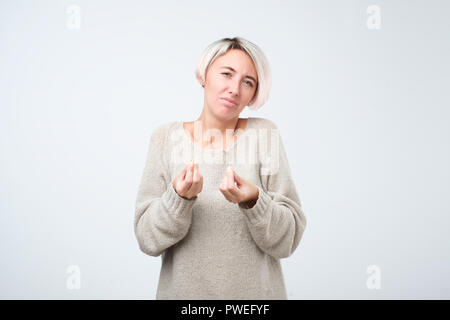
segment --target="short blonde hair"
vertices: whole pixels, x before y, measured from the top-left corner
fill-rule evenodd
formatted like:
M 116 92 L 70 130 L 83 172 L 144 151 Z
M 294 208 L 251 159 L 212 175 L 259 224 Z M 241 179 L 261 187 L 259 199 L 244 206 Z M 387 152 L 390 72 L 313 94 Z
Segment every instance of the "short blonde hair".
M 225 38 L 215 41 L 205 48 L 200 58 L 195 71 L 196 77 L 205 82 L 205 75 L 208 67 L 219 57 L 223 55 L 232 49 L 238 49 L 247 53 L 254 63 L 258 79 L 257 87 L 253 99 L 248 103 L 249 108 L 255 110 L 261 107 L 268 99 L 271 86 L 271 73 L 270 66 L 266 57 L 262 50 L 255 44 L 247 40 L 240 37 L 236 37 L 232 38 Z

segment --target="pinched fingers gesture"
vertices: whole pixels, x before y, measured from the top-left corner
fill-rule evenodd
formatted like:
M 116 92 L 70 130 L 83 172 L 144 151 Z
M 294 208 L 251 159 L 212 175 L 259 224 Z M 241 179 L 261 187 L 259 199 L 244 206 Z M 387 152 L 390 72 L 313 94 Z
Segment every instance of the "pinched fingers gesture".
M 176 177 L 173 182 L 173 187 L 177 194 L 183 198 L 190 199 L 198 195 L 202 191 L 203 183 L 203 176 L 199 172 L 198 163 L 190 162 Z

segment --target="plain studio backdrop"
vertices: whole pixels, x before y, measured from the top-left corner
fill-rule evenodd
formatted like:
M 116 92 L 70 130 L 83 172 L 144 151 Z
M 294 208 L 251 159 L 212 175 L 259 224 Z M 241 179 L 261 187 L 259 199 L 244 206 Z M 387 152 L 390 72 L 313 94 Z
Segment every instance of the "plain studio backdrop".
M 162 257 L 150 257 L 140 251 L 133 230 L 136 197 L 151 134 L 157 126 L 170 121 L 195 121 L 203 108 L 203 90 L 195 79 L 194 70 L 203 48 L 222 37 L 241 36 L 257 44 L 267 54 L 273 73 L 273 85 L 269 100 L 259 111 L 244 110 L 241 117 L 264 117 L 276 122 L 285 144 L 291 171 L 309 224 L 294 255 L 281 260 L 289 299 L 450 299 L 450 167 L 450 88 L 450 22 L 448 1 L 196 1 L 9 1 L 0 3 L 0 211 L 0 299 L 155 299 Z

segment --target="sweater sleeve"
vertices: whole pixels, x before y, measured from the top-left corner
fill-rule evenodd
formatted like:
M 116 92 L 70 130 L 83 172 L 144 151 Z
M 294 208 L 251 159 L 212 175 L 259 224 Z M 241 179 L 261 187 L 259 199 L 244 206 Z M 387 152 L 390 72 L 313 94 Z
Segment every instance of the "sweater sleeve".
M 186 199 L 178 195 L 173 187 L 168 170 L 164 147 L 166 146 L 167 132 L 167 128 L 161 126 L 154 131 L 151 136 L 146 160 L 143 173 L 137 195 L 135 211 L 134 230 L 140 249 L 145 253 L 151 256 L 159 256 L 164 250 L 180 241 L 187 233 L 190 227 L 192 216 L 192 208 L 197 198 Z
M 259 194 L 257 201 L 251 209 L 244 203 L 239 203 L 239 207 L 246 216 L 247 225 L 254 240 L 260 249 L 275 258 L 279 259 L 288 257 L 295 251 L 303 235 L 306 225 L 306 219 L 291 174 L 286 152 L 278 130 L 274 124 L 270 122 L 278 140 L 277 147 L 272 149 L 270 153 L 276 161 L 269 173 L 261 176 L 262 187 L 258 186 Z

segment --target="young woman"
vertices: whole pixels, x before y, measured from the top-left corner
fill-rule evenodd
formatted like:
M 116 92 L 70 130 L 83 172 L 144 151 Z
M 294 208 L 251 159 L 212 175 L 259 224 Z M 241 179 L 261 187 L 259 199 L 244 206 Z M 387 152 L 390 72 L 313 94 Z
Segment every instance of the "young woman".
M 204 100 L 202 112 L 196 120 L 188 122 L 176 121 L 161 125 L 152 133 L 146 162 L 137 197 L 134 228 L 140 249 L 149 256 L 162 256 L 162 263 L 156 299 L 287 299 L 286 290 L 280 260 L 291 255 L 299 244 L 306 226 L 306 220 L 290 171 L 286 153 L 276 126 L 272 121 L 258 117 L 238 118 L 245 106 L 255 110 L 263 105 L 268 98 L 271 84 L 271 73 L 266 57 L 259 47 L 249 41 L 239 37 L 217 40 L 204 50 L 196 70 L 197 79 L 204 89 Z

